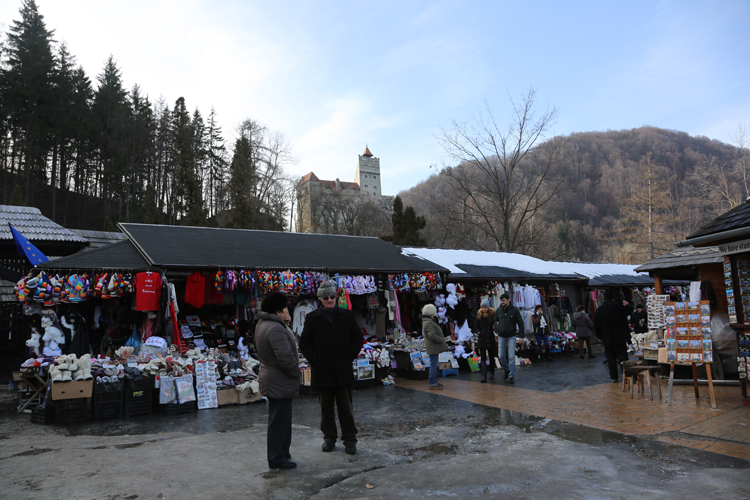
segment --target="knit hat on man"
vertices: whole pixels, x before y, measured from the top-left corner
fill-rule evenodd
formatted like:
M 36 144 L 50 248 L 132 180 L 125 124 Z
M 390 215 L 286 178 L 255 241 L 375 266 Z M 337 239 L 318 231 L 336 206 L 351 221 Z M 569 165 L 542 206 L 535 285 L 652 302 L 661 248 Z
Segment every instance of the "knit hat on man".
M 432 304 L 427 304 L 423 307 L 422 311 L 422 315 L 425 316 L 431 316 L 436 315 L 437 311 L 436 307 Z
M 485 307 L 489 308 L 490 306 L 489 300 L 486 298 L 481 301 L 480 307 Z
M 264 312 L 273 314 L 281 311 L 288 306 L 288 301 L 286 295 L 278 292 L 274 292 L 264 298 L 261 304 L 261 310 Z
M 317 297 L 321 298 L 328 296 L 336 296 L 337 292 L 336 285 L 334 281 L 330 280 L 322 283 L 317 291 Z

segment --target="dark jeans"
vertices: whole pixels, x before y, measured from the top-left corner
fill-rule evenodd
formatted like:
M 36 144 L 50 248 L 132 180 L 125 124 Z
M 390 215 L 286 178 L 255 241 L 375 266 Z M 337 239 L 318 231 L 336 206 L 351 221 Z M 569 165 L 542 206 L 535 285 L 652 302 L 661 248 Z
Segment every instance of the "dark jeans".
M 592 348 L 591 337 L 581 337 L 578 339 L 579 343 L 579 350 L 580 356 L 584 356 L 584 342 L 588 351 L 588 355 L 590 358 L 593 354 Z
M 498 357 L 498 348 L 496 344 L 488 349 L 480 349 L 481 365 L 483 374 L 487 369 L 487 365 L 486 363 L 488 357 L 489 359 L 489 371 L 494 374 L 495 370 L 495 358 Z
M 547 357 L 550 357 L 550 348 L 549 335 L 543 334 L 535 334 L 535 337 L 539 351 L 540 357 L 542 356 L 541 349 L 543 344 L 544 346 Z
M 429 386 L 434 386 L 438 384 L 439 355 L 439 354 L 429 355 L 430 363 L 428 378 L 428 382 Z
M 623 361 L 628 361 L 627 345 L 624 343 L 619 343 L 605 347 L 605 356 L 606 354 L 611 380 L 618 380 L 618 366 Z
M 292 399 L 276 399 L 268 398 L 269 411 L 269 415 L 267 437 L 267 456 L 269 465 L 277 465 L 287 461 L 291 442 L 292 432 Z
M 318 396 L 321 412 L 321 431 L 323 432 L 325 440 L 336 441 L 338 436 L 337 431 L 335 415 L 335 407 L 338 411 L 338 417 L 341 428 L 341 438 L 344 443 L 357 443 L 356 437 L 358 432 L 354 421 L 352 401 L 353 394 L 351 385 L 333 387 L 316 388 Z

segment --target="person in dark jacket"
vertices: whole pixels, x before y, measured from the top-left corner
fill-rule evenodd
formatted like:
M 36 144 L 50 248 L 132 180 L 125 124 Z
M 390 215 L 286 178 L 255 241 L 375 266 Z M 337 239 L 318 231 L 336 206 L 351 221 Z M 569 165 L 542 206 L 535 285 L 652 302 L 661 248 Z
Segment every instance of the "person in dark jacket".
M 583 305 L 579 305 L 576 310 L 577 311 L 572 318 L 572 323 L 575 329 L 579 345 L 579 353 L 581 358 L 584 359 L 584 344 L 586 344 L 588 351 L 588 358 L 596 358 L 593 354 L 591 343 L 591 336 L 595 327 L 589 316 L 585 313 Z
M 614 295 L 610 290 L 604 293 L 605 302 L 595 311 L 594 324 L 595 334 L 603 343 L 609 367 L 610 377 L 615 384 L 618 380 L 618 373 L 617 366 L 623 361 L 628 361 L 627 344 L 631 339 L 628 317 L 633 311 L 633 306 L 623 299 L 619 302 L 614 302 Z
M 425 344 L 425 348 L 430 360 L 428 384 L 430 390 L 441 390 L 445 387 L 438 382 L 439 354 L 449 350 L 445 338 L 444 333 L 435 319 L 437 312 L 436 306 L 427 303 L 422 310 L 422 330 Z
M 642 305 L 638 304 L 636 307 L 636 311 L 632 314 L 630 320 L 633 327 L 634 333 L 638 334 L 641 333 L 648 333 L 648 319 L 647 314 L 644 310 Z
M 488 369 L 487 362 L 489 359 L 489 364 L 490 380 L 494 380 L 495 366 L 495 359 L 498 355 L 498 348 L 493 325 L 495 310 L 490 308 L 489 299 L 483 299 L 480 306 L 480 309 L 477 315 L 477 323 L 479 331 L 477 342 L 477 347 L 480 351 L 482 376 L 481 383 L 487 383 L 487 373 Z
M 541 305 L 536 305 L 532 320 L 533 330 L 539 351 L 539 359 L 541 360 L 545 359 L 552 362 L 552 358 L 550 354 L 550 346 L 549 335 L 550 329 L 549 324 L 543 313 L 543 309 Z M 541 351 L 542 344 L 545 348 L 545 355 L 543 358 Z
M 493 323 L 495 330 L 499 337 L 500 345 L 499 353 L 501 363 L 505 372 L 504 377 L 510 384 L 514 384 L 515 372 L 515 357 L 516 335 L 524 337 L 524 326 L 523 319 L 518 308 L 512 305 L 511 306 L 509 294 L 505 293 L 500 296 L 501 307 L 496 310 Z
M 259 375 L 260 394 L 268 399 L 269 413 L 267 440 L 267 457 L 270 468 L 293 469 L 297 463 L 290 461 L 291 456 L 289 452 L 292 434 L 292 399 L 298 396 L 301 373 L 295 338 L 285 325 L 283 319 L 288 312 L 286 295 L 279 293 L 272 293 L 261 302 L 261 311 L 256 329 L 256 346 L 261 365 Z
M 358 433 L 353 416 L 352 395 L 352 386 L 354 381 L 352 363 L 358 356 L 363 344 L 363 337 L 353 314 L 350 310 L 337 307 L 337 293 L 335 281 L 327 281 L 322 284 L 316 293 L 323 306 L 307 315 L 299 343 L 300 350 L 311 366 L 311 384 L 317 391 L 321 412 L 321 430 L 324 436 L 323 451 L 328 452 L 334 450 L 337 437 L 335 411 L 337 408 L 342 438 L 346 453 L 355 454 Z

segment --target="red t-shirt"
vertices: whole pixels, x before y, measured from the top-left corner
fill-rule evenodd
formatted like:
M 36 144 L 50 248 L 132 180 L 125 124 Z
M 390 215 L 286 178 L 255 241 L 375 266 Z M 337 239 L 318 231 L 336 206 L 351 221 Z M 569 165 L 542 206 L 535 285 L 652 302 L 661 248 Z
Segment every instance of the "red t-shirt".
M 195 272 L 188 277 L 186 282 L 185 301 L 188 304 L 196 308 L 202 308 L 204 304 L 206 280 L 199 272 Z
M 136 310 L 141 311 L 159 311 L 162 284 L 160 274 L 152 272 L 143 272 L 136 275 L 134 281 L 136 289 Z

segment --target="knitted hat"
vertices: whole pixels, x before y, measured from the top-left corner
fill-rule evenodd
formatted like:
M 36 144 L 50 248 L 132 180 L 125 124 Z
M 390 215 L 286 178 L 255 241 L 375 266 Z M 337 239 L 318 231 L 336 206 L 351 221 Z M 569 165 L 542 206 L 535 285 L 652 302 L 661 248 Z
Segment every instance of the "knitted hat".
M 489 300 L 485 298 L 481 302 L 480 307 L 485 307 L 489 308 L 490 306 Z
M 317 297 L 321 298 L 327 296 L 336 296 L 337 291 L 335 282 L 331 280 L 322 283 L 317 291 Z
M 422 311 L 422 315 L 425 316 L 431 316 L 436 315 L 437 311 L 436 307 L 432 304 L 427 304 L 423 307 Z
M 274 292 L 264 298 L 261 304 L 261 309 L 263 312 L 272 313 L 272 314 L 281 311 L 287 307 L 288 303 L 286 295 L 278 292 Z

